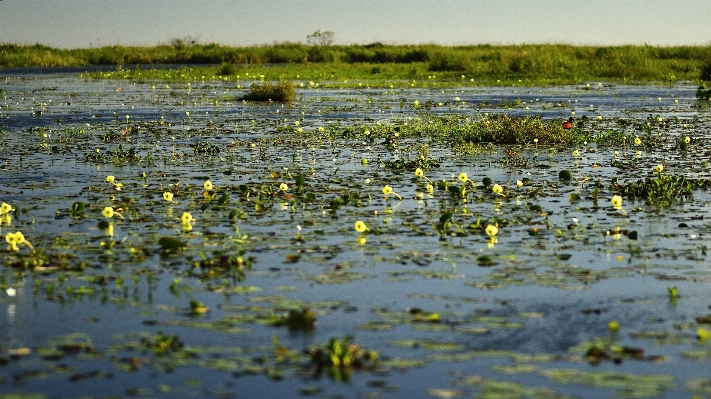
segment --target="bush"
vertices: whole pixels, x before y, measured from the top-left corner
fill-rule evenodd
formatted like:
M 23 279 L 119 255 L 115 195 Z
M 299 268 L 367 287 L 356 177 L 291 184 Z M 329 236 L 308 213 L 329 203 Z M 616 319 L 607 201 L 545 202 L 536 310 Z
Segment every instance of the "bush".
M 295 90 L 294 85 L 289 81 L 283 80 L 278 84 L 274 84 L 267 82 L 260 84 L 252 84 L 250 87 L 250 92 L 243 96 L 241 100 L 256 101 L 269 101 L 284 102 L 293 101 L 295 98 Z

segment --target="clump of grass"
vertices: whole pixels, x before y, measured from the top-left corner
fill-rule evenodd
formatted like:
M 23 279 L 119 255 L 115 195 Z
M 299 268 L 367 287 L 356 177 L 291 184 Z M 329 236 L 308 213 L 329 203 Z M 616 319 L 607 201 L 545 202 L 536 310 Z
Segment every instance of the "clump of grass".
M 240 99 L 251 101 L 266 101 L 287 102 L 295 100 L 295 90 L 294 85 L 289 81 L 283 80 L 278 84 L 274 84 L 267 82 L 259 84 L 255 83 L 250 86 L 250 91 Z
M 709 101 L 711 98 L 711 89 L 706 90 L 706 86 L 702 84 L 702 85 L 698 87 L 696 93 L 696 97 L 698 101 Z M 711 65 L 709 65 L 709 70 L 710 68 L 709 74 L 711 74 Z
M 545 120 L 538 116 L 514 117 L 503 114 L 487 116 L 483 119 L 456 124 L 449 121 L 444 124 L 450 128 L 443 132 L 452 146 L 468 143 L 480 143 L 487 142 L 499 144 L 529 144 L 537 140 L 539 144 L 554 145 L 573 145 L 581 143 L 589 139 L 588 134 L 579 129 L 563 129 L 557 120 Z

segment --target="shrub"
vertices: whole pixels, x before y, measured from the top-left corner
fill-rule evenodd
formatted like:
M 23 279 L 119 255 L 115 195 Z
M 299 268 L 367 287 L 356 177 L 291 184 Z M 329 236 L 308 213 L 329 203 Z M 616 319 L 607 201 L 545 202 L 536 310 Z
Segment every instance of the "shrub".
M 278 84 L 274 84 L 267 82 L 260 84 L 252 84 L 250 87 L 250 92 L 243 96 L 241 100 L 258 101 L 269 101 L 284 102 L 293 101 L 295 98 L 295 90 L 294 85 L 289 81 L 283 80 Z

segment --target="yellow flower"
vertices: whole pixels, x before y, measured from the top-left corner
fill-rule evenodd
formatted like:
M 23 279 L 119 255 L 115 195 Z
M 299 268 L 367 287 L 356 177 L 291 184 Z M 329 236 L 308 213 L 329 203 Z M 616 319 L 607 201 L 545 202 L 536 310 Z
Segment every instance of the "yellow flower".
M 106 181 L 113 184 L 115 180 L 115 176 L 111 175 L 109 175 L 106 177 Z
M 114 215 L 114 211 L 112 207 L 108 207 L 107 205 L 102 211 L 102 215 L 107 218 L 112 218 Z
M 611 202 L 614 208 L 619 208 L 622 206 L 622 202 L 623 200 L 621 196 L 617 195 L 616 195 L 612 197 Z
M 468 179 L 468 177 L 466 173 L 463 172 L 459 174 L 458 179 L 462 182 L 466 182 Z
M 619 327 L 619 323 L 618 322 L 613 320 L 608 323 L 608 328 L 611 332 L 615 332 L 618 331 Z
M 321 132 L 323 132 L 325 130 L 324 127 L 320 127 L 322 126 L 318 127 L 318 131 Z
M 639 137 L 635 137 L 634 143 L 636 144 L 634 145 L 641 145 L 641 143 L 642 143 L 640 138 Z
M 686 136 L 684 140 L 685 143 L 688 144 L 689 144 L 691 140 L 689 136 Z
M 34 250 L 34 248 L 25 238 L 23 234 L 19 231 L 18 231 L 14 233 L 7 233 L 5 238 L 9 245 L 7 250 L 14 251 L 18 251 L 19 249 L 18 245 L 23 243 Z
M 659 164 L 660 165 L 657 165 L 654 169 L 656 173 L 660 174 L 663 170 L 663 165 Z
M 416 109 L 419 105 L 419 101 L 417 100 L 415 100 L 413 104 Z
M 208 191 L 212 191 L 214 187 L 210 180 L 204 181 L 203 188 Z
M 539 142 L 538 138 L 534 138 L 534 140 L 533 140 L 535 144 L 538 144 L 538 140 Z
M 368 229 L 367 225 L 362 221 L 358 220 L 360 221 L 356 221 L 354 227 L 357 232 L 362 233 L 366 232 Z
M 424 173 L 422 169 L 421 168 L 417 168 L 415 171 L 415 176 L 420 177 L 424 177 Z
M 297 120 L 293 123 L 297 126 L 299 126 L 300 122 Z
M 574 150 L 573 152 L 573 156 L 576 157 L 578 157 L 580 154 L 578 150 Z
M 517 187 L 519 187 L 523 186 L 523 181 L 521 180 L 517 180 L 516 183 Z
M 700 341 L 704 341 L 710 338 L 711 338 L 711 331 L 707 330 L 703 328 L 698 328 L 697 331 L 697 337 Z
M 426 189 L 428 193 L 428 194 L 432 194 L 433 192 L 433 188 L 432 184 L 428 184 L 426 185 Z
M 0 214 L 3 214 L 8 213 L 14 210 L 11 205 L 8 204 L 4 202 L 0 205 Z
M 193 221 L 195 220 L 190 213 L 186 212 L 184 212 L 181 217 L 181 223 L 184 225 L 188 225 Z
M 382 190 L 383 194 L 388 195 L 392 194 L 393 195 L 397 197 L 398 197 L 399 200 L 402 200 L 402 198 L 398 193 L 394 192 L 390 186 L 388 185 L 387 185 L 382 188 Z
M 499 195 L 503 195 L 503 189 L 500 185 L 496 184 L 494 184 L 492 188 L 492 191 L 497 194 Z
M 303 131 L 303 128 L 299 127 L 298 129 L 297 127 L 297 132 L 300 133 L 304 132 Z
M 173 193 L 169 192 L 164 192 L 163 195 L 164 200 L 168 201 L 169 202 L 174 202 L 173 197 Z
M 498 229 L 496 226 L 492 225 L 488 225 L 485 230 L 486 234 L 490 237 L 495 237 L 498 233 Z
M 107 228 L 104 229 L 105 234 L 108 236 L 113 237 L 114 235 L 114 226 L 113 222 L 110 222 Z
M 288 185 L 285 183 L 281 183 L 280 186 L 280 190 L 284 191 L 285 193 L 288 189 Z

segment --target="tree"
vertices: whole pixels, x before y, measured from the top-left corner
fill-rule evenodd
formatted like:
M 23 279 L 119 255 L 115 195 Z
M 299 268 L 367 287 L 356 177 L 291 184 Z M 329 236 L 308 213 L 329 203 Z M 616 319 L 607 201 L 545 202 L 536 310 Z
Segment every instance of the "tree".
M 326 31 L 322 32 L 319 30 L 307 36 L 307 43 L 317 46 L 330 46 L 334 40 L 335 34 L 333 31 Z

